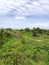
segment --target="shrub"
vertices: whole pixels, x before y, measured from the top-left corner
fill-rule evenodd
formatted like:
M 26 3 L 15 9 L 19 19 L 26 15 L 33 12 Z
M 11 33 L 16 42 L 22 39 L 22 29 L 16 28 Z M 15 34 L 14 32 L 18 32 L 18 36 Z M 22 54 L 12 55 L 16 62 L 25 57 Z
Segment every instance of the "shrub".
M 49 32 L 46 34 L 49 35 Z
M 5 29 L 11 31 L 13 30 L 10 28 Z
M 25 44 L 26 44 L 25 40 L 26 39 L 22 38 L 22 43 Z
M 33 32 L 33 36 L 38 37 L 41 35 L 37 32 Z
M 25 28 L 25 29 L 26 32 L 30 32 L 30 29 L 29 28 Z

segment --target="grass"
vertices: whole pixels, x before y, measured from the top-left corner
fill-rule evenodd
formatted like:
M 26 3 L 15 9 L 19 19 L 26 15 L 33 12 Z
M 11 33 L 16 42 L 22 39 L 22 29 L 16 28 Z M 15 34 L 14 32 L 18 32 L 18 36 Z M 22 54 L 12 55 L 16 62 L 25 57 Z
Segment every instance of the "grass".
M 19 35 L 18 33 L 18 37 L 17 34 L 16 30 L 15 32 L 11 31 L 10 30 L 10 34 L 13 36 L 8 38 L 7 36 L 8 40 L 8 41 L 5 42 L 0 49 L 0 65 L 49 65 L 49 36 L 45 35 L 46 34 L 39 36 L 41 37 L 36 37 L 32 36 L 32 32 L 20 31 L 18 31 Z M 8 31 L 7 30 L 7 32 L 8 32 Z M 11 34 L 11 32 L 12 32 L 12 33 Z M 5 38 L 5 37 L 4 36 L 4 38 Z

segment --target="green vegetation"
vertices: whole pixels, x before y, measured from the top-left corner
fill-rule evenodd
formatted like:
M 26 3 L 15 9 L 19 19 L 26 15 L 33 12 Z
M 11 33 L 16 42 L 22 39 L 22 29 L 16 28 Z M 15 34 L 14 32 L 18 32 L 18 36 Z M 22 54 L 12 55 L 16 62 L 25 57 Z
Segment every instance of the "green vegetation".
M 36 28 L 31 29 L 27 28 L 19 30 L 14 30 L 9 28 L 7 29 L 0 29 L 0 65 L 49 65 L 49 30 L 44 29 Z

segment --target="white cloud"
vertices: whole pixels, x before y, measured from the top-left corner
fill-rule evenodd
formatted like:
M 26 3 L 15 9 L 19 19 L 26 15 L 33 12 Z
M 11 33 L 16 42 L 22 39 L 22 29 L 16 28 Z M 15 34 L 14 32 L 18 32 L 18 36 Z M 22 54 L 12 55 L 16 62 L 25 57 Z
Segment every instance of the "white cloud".
M 13 9 L 17 10 L 15 12 L 18 14 L 27 16 L 30 15 L 39 15 L 48 14 L 49 12 L 49 7 L 48 3 L 49 5 L 49 0 L 0 0 L 0 14 L 4 14 L 11 11 Z
M 49 0 L 39 0 L 40 3 L 45 4 L 49 4 Z
M 49 23 L 43 23 L 45 22 L 41 23 L 43 22 L 40 22 L 36 23 L 28 23 L 23 26 L 31 28 L 36 27 L 36 28 L 39 27 L 44 29 L 45 28 L 49 29 Z
M 15 16 L 15 18 L 21 20 L 22 19 L 26 19 L 26 17 L 22 16 L 24 17 L 20 16 Z
M 20 27 L 24 28 L 22 27 L 33 27 L 31 26 L 38 27 L 36 26 L 41 27 L 47 28 L 46 27 L 48 28 L 49 26 L 49 20 L 48 22 L 49 19 L 47 18 L 46 20 L 46 17 L 44 17 L 47 16 L 48 17 L 49 17 L 49 0 L 0 0 L 0 27 L 9 27 L 7 26 L 11 27 L 15 27 L 16 26 L 20 28 Z M 28 16 L 32 16 L 34 17 L 29 18 L 31 19 L 27 18 Z M 33 16 L 35 15 L 37 15 L 37 16 Z M 42 16 L 44 15 L 45 15 L 45 16 Z M 14 24 L 13 22 L 14 20 Z M 41 17 L 40 18 L 40 16 L 41 16 Z M 43 18 L 44 18 L 44 19 L 43 20 Z M 37 21 L 37 19 L 38 19 L 38 20 Z M 16 23 L 15 24 L 15 22 L 16 22 Z M 37 22 L 37 23 L 36 24 L 36 22 Z M 44 23 L 43 24 L 43 22 L 44 22 Z M 45 22 L 46 22 L 46 23 L 45 24 Z

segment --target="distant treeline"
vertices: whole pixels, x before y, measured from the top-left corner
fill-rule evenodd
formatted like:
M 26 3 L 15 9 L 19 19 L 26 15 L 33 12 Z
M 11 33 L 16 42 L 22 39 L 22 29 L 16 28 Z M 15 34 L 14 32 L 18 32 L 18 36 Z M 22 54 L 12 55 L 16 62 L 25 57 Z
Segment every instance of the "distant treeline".
M 47 29 L 35 28 L 30 29 L 30 28 L 18 29 L 6 28 L 0 28 L 0 30 L 11 30 L 9 31 L 14 30 L 16 30 L 25 31 L 23 30 L 28 31 L 38 30 L 39 32 L 39 30 L 44 31 L 44 32 L 49 31 L 49 29 Z
M 32 32 L 36 33 L 34 32 L 42 34 L 43 33 L 47 33 L 49 36 L 49 29 L 47 29 L 35 28 L 30 29 L 30 28 L 18 29 L 6 28 L 7 29 L 1 28 L 0 29 L 1 30 L 7 30 L 12 31 L 13 30 L 24 31 L 28 32 Z
M 49 35 L 49 29 L 33 28 L 33 29 L 30 29 L 30 28 L 25 28 L 25 29 L 12 29 L 12 28 L 6 28 L 6 29 L 0 28 L 0 35 L 3 35 L 3 33 L 6 33 L 8 37 L 11 35 L 11 32 L 15 32 L 16 33 L 16 31 L 22 32 L 25 31 L 25 32 L 31 32 L 33 36 L 36 36 L 37 37 L 37 36 L 40 36 L 41 34 L 46 34 L 46 35 Z M 9 32 L 10 30 L 11 32 Z M 8 31 L 8 32 L 7 32 Z M 10 34 L 9 33 L 10 33 Z M 13 33 L 12 33 L 13 34 Z

